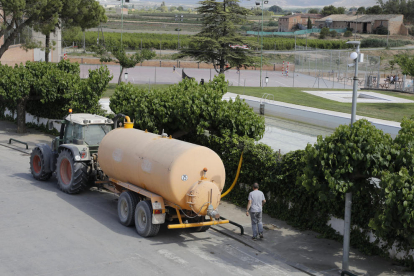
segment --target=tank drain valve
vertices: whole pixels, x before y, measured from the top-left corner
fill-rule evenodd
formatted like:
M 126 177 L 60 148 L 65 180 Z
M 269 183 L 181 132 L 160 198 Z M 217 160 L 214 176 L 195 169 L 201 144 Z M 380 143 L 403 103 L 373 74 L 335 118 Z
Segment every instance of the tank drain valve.
M 213 206 L 210 204 L 207 210 L 207 215 L 211 217 L 211 218 L 218 219 L 220 218 L 220 215 L 217 210 L 214 210 Z

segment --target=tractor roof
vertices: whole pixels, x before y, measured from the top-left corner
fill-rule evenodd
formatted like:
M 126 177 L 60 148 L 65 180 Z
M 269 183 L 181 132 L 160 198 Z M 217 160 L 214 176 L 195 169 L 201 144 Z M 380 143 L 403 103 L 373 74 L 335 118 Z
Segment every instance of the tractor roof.
M 74 123 L 82 125 L 97 124 L 113 124 L 112 120 L 105 117 L 93 114 L 81 113 L 76 113 L 78 114 L 73 114 L 69 115 L 65 118 L 67 121 L 71 121 Z

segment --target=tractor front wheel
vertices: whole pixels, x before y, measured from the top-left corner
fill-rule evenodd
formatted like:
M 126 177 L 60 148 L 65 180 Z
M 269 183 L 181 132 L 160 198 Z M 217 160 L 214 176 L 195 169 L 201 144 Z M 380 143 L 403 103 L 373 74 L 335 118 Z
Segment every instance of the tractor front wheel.
M 31 173 L 36 180 L 46 181 L 47 180 L 52 176 L 52 172 L 49 172 L 46 167 L 47 162 L 46 161 L 44 156 L 41 150 L 37 147 L 35 148 L 34 148 L 31 154 L 30 163 L 30 167 Z
M 83 162 L 75 162 L 72 154 L 69 150 L 63 149 L 60 153 L 57 160 L 56 173 L 59 188 L 64 192 L 70 194 L 75 194 L 81 192 L 89 187 L 88 182 L 89 175 L 88 174 L 88 165 Z

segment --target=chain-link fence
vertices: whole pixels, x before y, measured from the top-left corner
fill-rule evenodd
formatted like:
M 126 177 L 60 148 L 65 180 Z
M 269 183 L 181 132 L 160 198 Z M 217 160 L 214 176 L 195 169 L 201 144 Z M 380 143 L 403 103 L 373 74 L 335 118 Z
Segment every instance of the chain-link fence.
M 296 72 L 323 80 L 325 88 L 330 88 L 338 87 L 334 83 L 343 84 L 343 88 L 347 88 L 347 86 L 352 85 L 355 70 L 354 63 L 349 56 L 352 51 L 324 50 L 318 50 L 316 51 L 299 51 L 295 52 L 295 58 Z M 372 88 L 376 85 L 378 85 L 378 80 L 380 77 L 380 57 L 376 56 L 370 56 L 366 55 L 363 62 L 359 63 L 358 70 L 358 87 L 364 87 L 368 86 Z M 331 87 L 326 84 L 326 81 L 330 82 Z M 370 80 L 370 83 L 367 84 L 365 80 Z

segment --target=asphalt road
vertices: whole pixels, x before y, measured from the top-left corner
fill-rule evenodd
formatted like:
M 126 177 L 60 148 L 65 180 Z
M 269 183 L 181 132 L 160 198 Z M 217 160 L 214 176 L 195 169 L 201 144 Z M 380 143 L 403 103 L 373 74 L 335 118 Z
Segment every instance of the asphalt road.
M 117 211 L 117 196 L 97 190 L 88 191 L 78 195 L 68 195 L 57 189 L 55 177 L 45 182 L 40 182 L 33 179 L 29 171 L 29 156 L 25 154 L 0 145 L 0 275 L 181 275 L 306 275 L 281 262 L 277 261 L 268 254 L 262 253 L 216 231 L 210 230 L 204 233 L 195 233 L 191 229 L 175 230 L 168 230 L 165 226 L 155 238 L 142 238 L 136 232 L 134 227 L 125 227 L 118 222 Z

